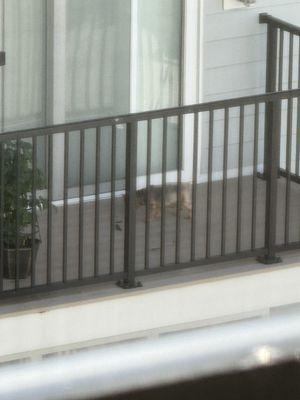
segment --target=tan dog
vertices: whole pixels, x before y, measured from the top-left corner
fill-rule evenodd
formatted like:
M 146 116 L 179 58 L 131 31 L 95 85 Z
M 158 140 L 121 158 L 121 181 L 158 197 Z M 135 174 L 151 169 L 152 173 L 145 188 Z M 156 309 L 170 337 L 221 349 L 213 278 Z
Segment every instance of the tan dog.
M 161 214 L 162 188 L 162 186 L 157 186 L 151 185 L 149 189 L 150 218 L 158 218 Z M 181 196 L 180 194 L 181 208 L 182 210 L 186 210 L 188 214 L 188 218 L 191 218 L 192 212 L 192 185 L 189 183 L 182 183 L 181 186 Z M 177 184 L 167 184 L 165 188 L 165 208 L 177 208 Z M 136 194 L 136 202 L 137 206 L 145 206 L 147 201 L 147 189 L 145 188 L 137 191 Z

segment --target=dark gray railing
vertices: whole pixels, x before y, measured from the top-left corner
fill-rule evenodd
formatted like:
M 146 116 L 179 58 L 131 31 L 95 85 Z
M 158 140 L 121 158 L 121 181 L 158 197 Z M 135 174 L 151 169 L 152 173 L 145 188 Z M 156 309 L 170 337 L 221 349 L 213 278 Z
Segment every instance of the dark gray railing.
M 299 49 L 300 37 L 300 29 L 299 27 L 267 14 L 260 14 L 260 22 L 268 25 L 267 53 L 266 92 L 270 92 L 281 91 L 285 89 L 291 90 L 300 87 L 300 53 Z M 285 210 L 282 211 L 285 215 L 285 226 L 284 243 L 287 247 L 291 240 L 290 238 L 291 200 L 291 184 L 300 184 L 300 97 L 294 99 L 290 98 L 280 111 L 280 117 L 284 123 L 281 128 L 281 146 L 279 166 L 279 174 L 286 179 L 285 198 Z M 271 109 L 267 114 L 266 125 L 270 123 L 269 118 L 271 118 Z M 268 156 L 268 146 L 265 149 L 265 161 Z M 270 132 L 267 126 L 266 130 Z
M 270 263 L 279 261 L 274 252 L 281 248 L 276 241 L 276 230 L 281 229 L 278 221 L 279 191 L 278 171 L 281 103 L 300 97 L 300 89 L 279 92 L 116 117 L 6 133 L 0 135 L 1 161 L 0 184 L 1 188 L 0 205 L 1 260 L 0 283 L 2 293 L 23 292 L 27 290 L 48 289 L 99 281 L 118 280 L 121 287 L 128 288 L 139 286 L 137 278 L 150 273 L 206 264 L 258 255 L 260 261 Z M 108 196 L 101 195 L 101 173 L 103 157 L 108 151 L 110 168 Z M 78 160 L 78 187 L 75 191 L 69 186 L 70 159 L 76 152 Z M 189 178 L 185 175 L 184 139 L 187 135 L 193 139 L 189 153 L 192 158 Z M 87 201 L 85 177 L 89 159 L 93 159 L 94 179 L 92 183 L 92 193 Z M 265 163 L 260 150 L 264 145 L 265 136 L 268 140 L 269 156 L 266 165 L 266 180 L 259 179 L 258 173 Z M 141 173 L 137 167 L 141 151 L 141 140 L 144 136 L 145 180 L 139 183 Z M 117 154 L 124 154 L 126 161 L 125 182 L 117 174 Z M 38 148 L 46 145 L 46 162 L 39 159 Z M 154 151 L 154 136 L 161 139 L 161 152 Z M 263 122 L 265 112 L 269 113 L 268 136 Z M 153 171 L 152 162 L 161 158 L 160 170 Z M 168 163 L 170 145 L 173 155 L 175 142 L 175 162 Z M 88 135 L 92 135 L 95 145 L 87 151 Z M 103 147 L 104 135 L 110 137 L 110 144 Z M 56 195 L 59 176 L 62 196 Z M 151 184 L 154 172 L 159 180 L 159 184 Z M 39 200 L 44 204 L 39 211 L 35 205 Z M 24 276 L 24 259 L 29 271 Z M 300 226 L 296 220 L 296 228 L 300 233 Z M 78 147 L 71 145 L 76 138 Z
M 292 248 L 300 248 L 299 187 L 300 89 L 293 87 L 294 51 L 294 35 L 299 35 L 299 29 L 267 15 L 262 14 L 259 21 L 268 24 L 267 93 L 259 95 L 107 118 L 4 133 L 0 137 L 0 291 L 2 295 L 17 292 L 44 290 L 101 281 L 116 281 L 122 288 L 132 288 L 140 286 L 139 278 L 146 274 L 256 256 L 263 263 L 279 262 L 276 251 Z M 289 45 L 287 90 L 283 90 L 284 76 L 284 30 L 290 35 Z M 293 150 L 294 139 L 297 151 Z

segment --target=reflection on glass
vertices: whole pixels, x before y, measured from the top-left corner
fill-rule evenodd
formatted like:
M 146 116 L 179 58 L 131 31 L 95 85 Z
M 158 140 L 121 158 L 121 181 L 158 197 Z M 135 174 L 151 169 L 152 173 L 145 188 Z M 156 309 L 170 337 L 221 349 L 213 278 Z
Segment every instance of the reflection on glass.
M 96 117 L 129 113 L 130 96 L 129 87 L 130 53 L 130 0 L 67 0 L 66 43 L 67 58 L 66 77 L 66 120 L 81 120 Z
M 138 66 L 137 89 L 137 108 L 140 110 L 146 110 L 164 108 L 178 105 L 180 93 L 180 76 L 181 42 L 181 0 L 143 0 L 138 2 L 137 32 L 138 48 L 137 62 Z

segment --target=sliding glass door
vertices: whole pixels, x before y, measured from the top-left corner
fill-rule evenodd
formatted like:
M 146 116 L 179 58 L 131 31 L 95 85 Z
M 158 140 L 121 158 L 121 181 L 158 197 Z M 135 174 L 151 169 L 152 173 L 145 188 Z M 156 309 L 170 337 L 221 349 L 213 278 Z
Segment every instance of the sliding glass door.
M 27 0 L 0 0 L 0 49 L 6 51 L 6 63 L 5 67 L 0 67 L 1 84 L 0 101 L 0 130 L 3 131 L 19 129 L 36 126 L 42 126 L 45 124 L 46 96 L 45 90 L 46 76 L 46 34 L 45 11 L 45 1 Z
M 6 51 L 7 62 L 4 68 L 0 67 L 0 130 L 4 131 L 91 119 L 180 105 L 181 87 L 182 0 L 0 0 L 0 47 Z M 86 138 L 86 149 L 92 153 L 85 159 L 90 160 L 90 165 L 86 165 L 85 185 L 94 183 L 93 151 L 95 144 L 95 135 L 92 131 Z M 117 178 L 121 179 L 124 174 L 124 135 L 120 129 L 117 136 Z M 75 134 L 70 139 L 71 166 L 78 165 L 79 136 Z M 157 150 L 157 162 L 153 161 L 153 171 L 159 168 L 160 137 L 161 121 L 157 121 L 154 134 L 154 146 Z M 176 154 L 176 122 L 171 123 L 170 130 L 174 130 L 174 140 L 170 140 L 170 154 Z M 70 167 L 69 187 L 78 186 L 78 175 L 72 173 L 76 168 Z M 110 181 L 109 168 L 104 166 L 101 178 L 102 182 Z M 61 148 L 61 158 L 58 154 L 57 164 L 62 162 L 63 150 L 59 141 L 53 145 L 57 154 Z M 110 132 L 104 133 L 103 145 L 110 148 Z M 41 159 L 45 159 L 45 149 L 42 145 L 39 151 Z M 109 153 L 104 151 L 104 163 L 109 165 Z M 139 173 L 143 175 L 144 165 L 142 160 L 139 165 Z M 169 166 L 175 165 L 175 155 Z M 143 147 L 144 143 L 140 138 L 139 146 Z
M 66 5 L 66 33 L 64 38 L 66 45 L 66 60 L 62 63 L 65 67 L 65 121 L 72 121 L 170 107 L 179 105 L 180 97 L 182 23 L 182 0 L 67 0 Z M 120 181 L 124 176 L 125 136 L 120 127 L 117 133 L 117 155 L 116 176 Z M 161 121 L 154 121 L 154 152 L 157 156 L 152 163 L 152 173 L 158 172 L 160 168 L 161 136 Z M 176 165 L 176 131 L 177 127 L 176 122 L 170 124 L 169 134 L 173 137 L 168 148 L 170 156 L 169 167 L 174 169 Z M 110 181 L 110 154 L 106 151 L 102 156 L 101 179 L 103 183 Z M 75 136 L 71 142 L 73 158 L 71 171 L 76 171 L 79 151 L 79 135 Z M 94 179 L 93 156 L 91 156 L 90 168 L 87 164 L 85 180 L 86 185 L 92 184 Z M 95 135 L 92 131 L 87 137 L 86 146 L 92 151 L 95 146 Z M 105 148 L 109 149 L 111 134 L 104 130 L 102 140 Z M 139 175 L 143 175 L 145 168 L 145 157 L 142 157 L 138 166 Z M 70 186 L 76 186 L 79 174 L 72 174 L 70 178 Z M 141 151 L 145 144 L 145 136 L 142 132 L 139 136 L 139 144 Z
M 132 76 L 132 107 L 134 111 L 145 111 L 179 106 L 181 99 L 181 89 L 182 33 L 182 0 L 136 0 L 132 12 L 134 34 L 133 39 L 133 48 L 136 49 L 133 61 L 134 70 Z M 152 175 L 160 174 L 162 167 L 162 120 L 154 120 L 152 124 L 153 133 L 152 152 L 151 171 Z M 168 119 L 167 171 L 175 170 L 177 161 L 177 119 Z M 146 167 L 147 137 L 145 124 L 139 128 L 139 148 L 138 167 L 139 177 L 145 175 Z M 153 184 L 160 184 L 160 175 L 157 180 L 153 179 Z M 140 179 L 141 185 L 145 184 L 145 179 Z

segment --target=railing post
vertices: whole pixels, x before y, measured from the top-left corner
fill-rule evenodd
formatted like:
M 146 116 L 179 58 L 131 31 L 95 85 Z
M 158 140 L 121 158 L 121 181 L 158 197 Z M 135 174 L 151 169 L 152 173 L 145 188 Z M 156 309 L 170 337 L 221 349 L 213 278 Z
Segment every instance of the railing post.
M 126 128 L 126 162 L 125 195 L 125 229 L 124 252 L 124 279 L 118 282 L 116 284 L 124 289 L 138 288 L 142 286 L 141 282 L 137 281 L 135 275 L 135 263 L 136 241 L 136 191 L 137 169 L 137 121 L 127 123 Z
M 268 111 L 269 113 L 268 118 L 270 124 L 268 126 L 269 130 L 265 132 L 266 147 L 268 151 L 268 161 L 266 165 L 265 175 L 267 183 L 266 194 L 265 240 L 265 246 L 267 250 L 264 256 L 258 258 L 258 261 L 265 264 L 272 264 L 281 262 L 280 258 L 276 256 L 275 252 L 276 246 L 277 211 L 278 185 L 278 171 L 280 155 L 279 156 L 280 148 L 280 140 L 281 120 L 280 116 L 281 112 L 281 100 L 275 100 L 268 103 Z
M 278 37 L 277 28 L 270 22 L 266 22 L 265 14 L 260 14 L 260 23 L 267 23 L 267 49 L 266 72 L 266 93 L 275 92 L 277 89 L 277 53 Z M 267 135 L 272 132 L 271 128 L 272 124 L 271 102 L 265 106 L 266 108 L 265 131 Z M 265 142 L 264 155 L 264 179 L 265 177 L 267 168 L 269 154 L 268 141 L 266 136 Z

